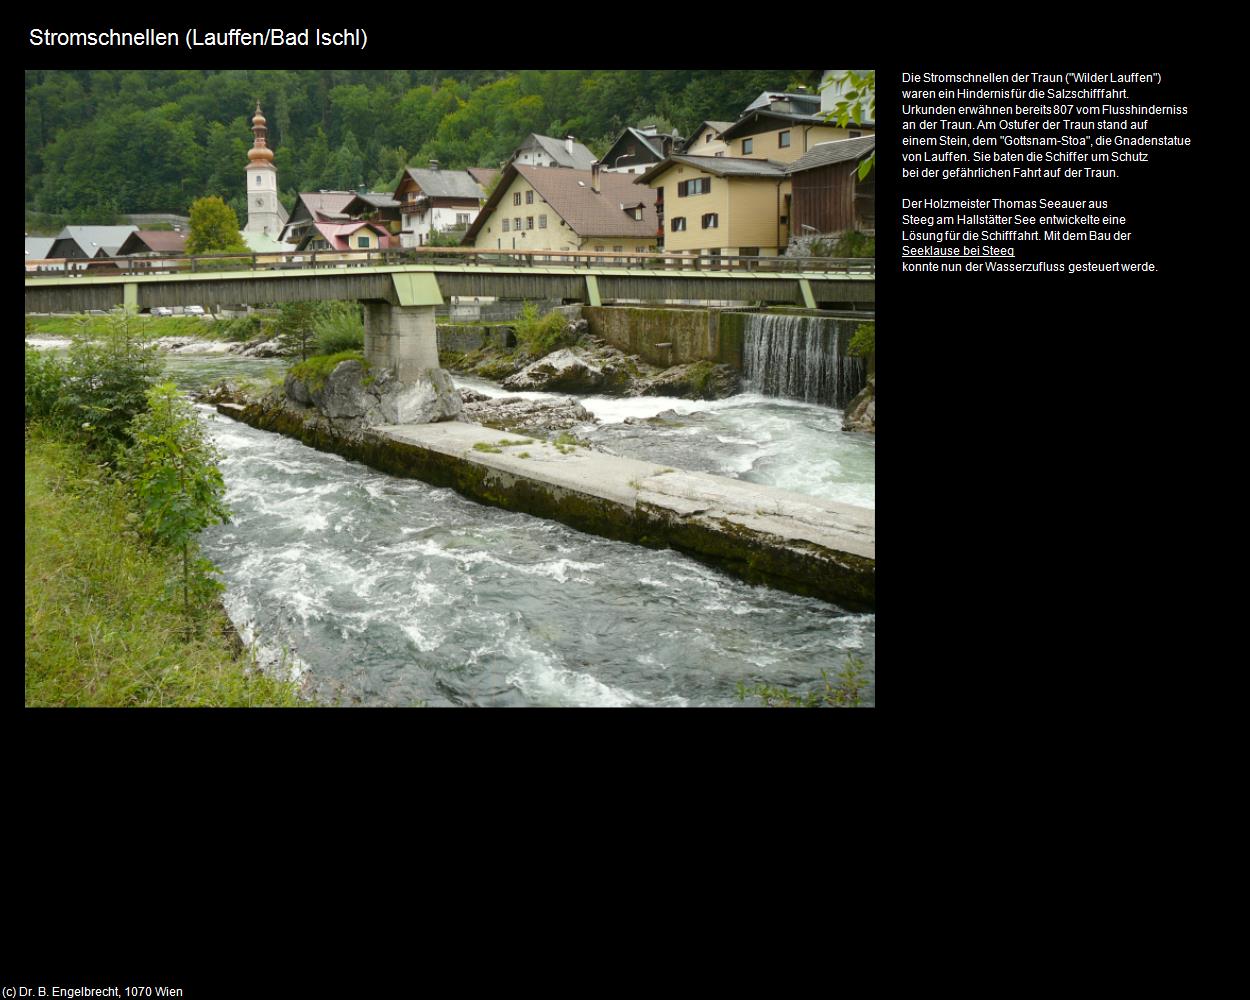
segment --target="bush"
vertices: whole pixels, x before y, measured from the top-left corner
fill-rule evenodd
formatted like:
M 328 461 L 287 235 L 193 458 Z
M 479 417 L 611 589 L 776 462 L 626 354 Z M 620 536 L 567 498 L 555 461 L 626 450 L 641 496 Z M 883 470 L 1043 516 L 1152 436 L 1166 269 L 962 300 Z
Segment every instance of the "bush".
M 171 382 L 151 387 L 146 394 L 147 410 L 135 416 L 130 430 L 134 443 L 126 455 L 126 463 L 142 508 L 142 527 L 152 538 L 180 553 L 182 602 L 189 631 L 197 615 L 222 588 L 210 574 L 215 570 L 207 560 L 195 558 L 195 536 L 210 524 L 228 522 L 229 513 L 223 502 L 226 487 L 216 464 L 220 456 L 206 437 L 197 412 Z
M 57 404 L 63 391 L 66 377 L 66 367 L 52 351 L 39 351 L 27 345 L 25 352 L 24 384 L 25 388 L 25 421 L 28 425 L 32 420 L 48 422 L 55 422 Z
M 875 238 L 857 231 L 852 231 L 843 234 L 835 246 L 832 256 L 837 257 L 862 258 L 870 258 L 875 257 Z
M 847 348 L 847 355 L 854 357 L 865 358 L 875 352 L 875 323 L 865 323 L 858 326 Z
M 313 323 L 317 353 L 325 355 L 352 350 L 364 350 L 364 328 L 360 305 L 354 302 L 329 302 L 319 308 Z
M 113 311 L 102 334 L 95 336 L 82 331 L 74 335 L 67 362 L 62 395 L 54 408 L 63 421 L 79 428 L 86 444 L 110 462 L 132 442 L 130 424 L 132 419 L 147 408 L 146 392 L 162 373 L 163 365 L 159 350 L 132 313 L 120 308 Z
M 567 333 L 568 321 L 559 312 L 552 312 L 543 317 L 539 315 L 537 307 L 533 303 L 525 302 L 523 308 L 522 315 L 513 324 L 518 344 L 530 356 L 536 358 L 544 357 L 559 347 L 571 344 L 575 338 Z
M 207 332 L 212 336 L 232 342 L 243 342 L 260 339 L 265 336 L 270 324 L 260 317 L 255 315 L 230 319 L 217 319 L 212 322 Z

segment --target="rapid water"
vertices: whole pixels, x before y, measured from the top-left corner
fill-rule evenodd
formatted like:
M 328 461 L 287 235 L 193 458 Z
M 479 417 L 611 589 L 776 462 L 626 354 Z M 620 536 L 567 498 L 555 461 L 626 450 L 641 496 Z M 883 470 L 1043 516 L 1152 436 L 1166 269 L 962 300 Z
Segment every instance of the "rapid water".
M 865 385 L 867 372 L 865 360 L 845 356 L 846 347 L 860 321 L 818 316 L 772 314 L 750 314 L 745 322 L 743 347 L 743 378 L 766 396 L 791 398 L 834 407 L 845 407 Z
M 578 397 L 584 407 L 596 416 L 601 423 L 579 425 L 575 432 L 608 453 L 657 462 L 676 468 L 714 473 L 866 507 L 875 507 L 875 439 L 872 435 L 841 432 L 842 412 L 829 407 L 747 393 L 715 401 L 691 400 L 668 397 Z M 490 396 L 518 395 L 534 399 L 565 399 L 557 394 L 537 392 L 508 393 L 492 382 L 455 374 L 455 383 Z M 625 423 L 626 418 L 646 423 Z
M 671 551 L 654 551 L 581 533 L 553 522 L 487 507 L 415 480 L 394 478 L 220 416 L 209 426 L 225 457 L 222 467 L 234 520 L 204 532 L 203 552 L 221 568 L 227 585 L 226 605 L 235 622 L 308 676 L 320 700 L 370 704 L 612 706 L 739 705 L 737 683 L 779 685 L 803 692 L 821 690 L 820 670 L 836 671 L 850 654 L 862 659 L 871 678 L 874 664 L 875 618 L 766 588 L 749 586 Z
M 271 669 L 299 676 L 323 703 L 380 705 L 733 706 L 760 704 L 755 696 L 739 701 L 737 684 L 781 686 L 800 694 L 823 691 L 822 669 L 834 675 L 852 655 L 862 661 L 868 681 L 864 703 L 875 703 L 875 617 L 738 581 L 684 556 L 602 539 L 549 521 L 490 508 L 418 481 L 399 479 L 217 415 L 202 405 L 213 439 L 221 449 L 232 522 L 203 532 L 203 552 L 223 571 L 226 610 Z M 747 394 L 717 403 L 660 398 L 582 400 L 604 423 L 577 429 L 606 450 L 749 479 L 871 506 L 873 501 L 872 439 L 840 433 L 840 412 Z M 224 377 L 263 376 L 283 369 L 283 362 L 216 356 L 168 355 L 167 369 L 185 389 L 206 385 Z M 494 395 L 506 394 L 493 384 L 457 377 L 457 382 Z M 624 417 L 651 418 L 668 409 L 675 412 L 655 423 L 624 425 Z

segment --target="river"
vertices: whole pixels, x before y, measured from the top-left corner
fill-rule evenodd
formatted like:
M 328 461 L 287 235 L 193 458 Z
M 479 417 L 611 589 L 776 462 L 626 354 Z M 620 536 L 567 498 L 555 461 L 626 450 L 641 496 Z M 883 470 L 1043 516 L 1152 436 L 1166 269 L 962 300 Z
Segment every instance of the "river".
M 868 682 L 863 703 L 875 704 L 875 616 L 741 582 L 684 556 L 603 539 L 549 521 L 484 506 L 415 480 L 399 479 L 217 415 L 202 405 L 222 460 L 232 521 L 203 532 L 203 550 L 222 570 L 227 610 L 246 639 L 255 641 L 270 670 L 292 670 L 322 702 L 365 705 L 650 706 L 732 706 L 760 704 L 754 696 L 740 701 L 737 686 L 765 684 L 803 693 L 823 691 L 822 669 L 833 676 L 852 656 L 862 661 Z M 712 403 L 662 398 L 582 400 L 603 422 L 577 429 L 606 451 L 743 478 L 868 506 L 874 505 L 873 439 L 841 432 L 839 410 L 747 394 Z M 169 355 L 169 370 L 184 388 L 203 385 L 225 376 L 281 371 L 282 363 L 217 356 Z M 505 394 L 492 384 L 457 376 L 456 382 L 493 395 Z M 646 419 L 671 410 L 659 423 L 625 424 L 624 418 Z

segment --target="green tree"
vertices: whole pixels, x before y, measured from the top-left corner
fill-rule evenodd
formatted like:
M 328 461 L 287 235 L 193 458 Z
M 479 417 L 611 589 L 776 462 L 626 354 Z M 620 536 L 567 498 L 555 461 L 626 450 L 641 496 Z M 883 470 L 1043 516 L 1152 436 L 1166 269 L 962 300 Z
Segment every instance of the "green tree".
M 866 120 L 875 121 L 875 70 L 860 71 L 848 70 L 843 75 L 831 77 L 821 88 L 837 87 L 837 101 L 832 109 L 824 116 L 841 127 Z M 875 149 L 873 154 L 860 163 L 858 170 L 858 179 L 863 180 L 873 168 L 875 161 Z
M 275 326 L 275 330 L 283 355 L 290 357 L 299 356 L 301 360 L 307 360 L 310 346 L 314 344 L 316 337 L 316 330 L 314 325 L 316 318 L 316 304 L 308 301 L 296 301 L 282 304 L 279 308 L 279 315 Z
M 249 252 L 240 234 L 237 215 L 220 197 L 213 196 L 197 199 L 190 208 L 189 231 L 186 247 L 187 254 L 207 254 L 212 253 Z
M 111 314 L 103 331 L 89 332 L 85 325 L 73 337 L 65 369 L 64 387 L 55 407 L 57 414 L 69 425 L 77 428 L 88 446 L 111 462 L 131 441 L 129 422 L 147 407 L 146 392 L 162 371 L 163 363 L 159 350 L 148 334 L 144 322 L 120 307 Z
M 153 386 L 147 393 L 148 411 L 135 416 L 130 429 L 135 442 L 126 459 L 142 508 L 142 525 L 151 537 L 181 553 L 181 585 L 184 613 L 190 631 L 193 620 L 192 597 L 196 597 L 196 608 L 221 587 L 211 578 L 212 564 L 195 556 L 195 536 L 209 524 L 229 522 L 229 512 L 224 503 L 225 485 L 217 465 L 220 455 L 206 437 L 200 420 L 193 406 L 181 396 L 172 382 Z

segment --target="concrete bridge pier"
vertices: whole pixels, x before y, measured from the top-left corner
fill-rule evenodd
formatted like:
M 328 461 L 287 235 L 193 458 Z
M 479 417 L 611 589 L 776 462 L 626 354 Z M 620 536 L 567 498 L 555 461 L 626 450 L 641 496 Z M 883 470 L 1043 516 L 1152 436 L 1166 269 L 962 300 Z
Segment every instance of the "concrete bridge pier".
M 364 302 L 364 352 L 366 360 L 374 368 L 390 368 L 403 382 L 417 382 L 425 370 L 439 367 L 434 306 L 405 306 L 386 303 Z

